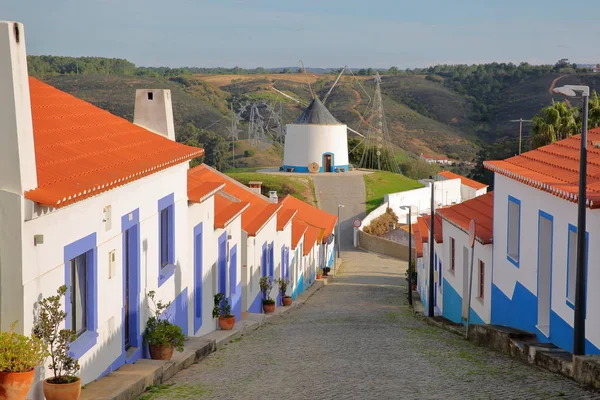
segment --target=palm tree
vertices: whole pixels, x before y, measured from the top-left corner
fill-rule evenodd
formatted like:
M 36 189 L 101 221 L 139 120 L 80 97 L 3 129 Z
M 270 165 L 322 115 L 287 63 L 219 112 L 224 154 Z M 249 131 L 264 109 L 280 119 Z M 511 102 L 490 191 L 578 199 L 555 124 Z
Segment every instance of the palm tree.
M 600 98 L 595 90 L 591 94 L 589 101 L 588 124 L 589 128 L 595 128 L 600 126 Z
M 564 102 L 555 102 L 551 105 L 543 108 L 540 114 L 533 116 L 533 125 L 532 129 L 533 135 L 533 147 L 535 148 L 553 143 L 553 142 L 567 138 L 578 132 L 578 125 L 575 116 L 575 110 Z

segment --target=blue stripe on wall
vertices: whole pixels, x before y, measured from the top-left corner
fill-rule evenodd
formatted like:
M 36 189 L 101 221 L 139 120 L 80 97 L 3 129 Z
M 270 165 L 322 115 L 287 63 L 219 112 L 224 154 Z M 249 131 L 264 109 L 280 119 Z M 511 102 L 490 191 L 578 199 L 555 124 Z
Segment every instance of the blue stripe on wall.
M 553 311 L 551 311 L 550 320 L 550 341 L 561 348 L 570 352 L 573 352 L 573 341 L 574 329 L 565 321 Z M 600 349 L 592 344 L 589 340 L 586 339 L 585 344 L 585 354 L 600 354 Z
M 251 304 L 248 310 L 248 312 L 255 313 L 262 313 L 262 297 L 260 292 L 259 292 Z
M 491 312 L 491 323 L 513 327 L 533 333 L 536 332 L 537 312 L 537 297 L 524 287 L 520 282 L 516 282 L 512 300 L 507 297 L 496 285 L 492 283 Z
M 478 324 L 482 325 L 485 324 L 485 323 L 477 313 L 471 308 L 470 310 L 469 319 L 469 324 Z
M 456 291 L 448 281 L 444 277 L 443 282 L 443 316 L 448 319 L 456 323 L 462 323 L 462 297 Z

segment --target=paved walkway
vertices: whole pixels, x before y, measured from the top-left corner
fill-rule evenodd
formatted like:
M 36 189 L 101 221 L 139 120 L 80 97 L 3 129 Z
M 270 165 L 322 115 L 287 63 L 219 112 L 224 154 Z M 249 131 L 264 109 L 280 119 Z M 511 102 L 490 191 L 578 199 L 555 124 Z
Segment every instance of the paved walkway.
M 405 300 L 404 277 L 405 263 L 368 253 L 356 251 L 342 251 L 343 263 L 342 272 L 323 289 L 319 291 L 303 306 L 253 332 L 176 375 L 170 382 L 174 384 L 148 395 L 145 399 L 447 399 L 534 399 L 557 398 L 582 399 L 600 398 L 597 394 L 586 391 L 570 380 L 535 368 L 464 340 L 460 337 L 428 325 L 411 314 Z

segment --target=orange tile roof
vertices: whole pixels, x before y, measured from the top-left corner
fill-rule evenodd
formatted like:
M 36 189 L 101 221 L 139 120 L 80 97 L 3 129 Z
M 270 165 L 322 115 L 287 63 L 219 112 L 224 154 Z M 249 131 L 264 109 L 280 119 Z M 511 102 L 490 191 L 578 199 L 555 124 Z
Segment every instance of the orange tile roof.
M 225 185 L 221 190 L 227 194 L 241 201 L 249 203 L 249 207 L 242 213 L 242 229 L 247 232 L 249 236 L 255 236 L 258 231 L 276 214 L 279 209 L 278 205 L 271 202 L 263 196 L 256 193 L 242 184 L 227 176 L 204 164 L 190 170 L 194 176 L 207 181 L 221 182 Z
M 438 210 L 436 215 L 438 215 L 460 229 L 467 233 L 469 232 L 469 227 L 471 219 L 476 218 L 476 239 L 483 244 L 488 244 L 492 243 L 493 237 L 493 192 L 488 192 L 487 194 L 479 196 L 465 202 Z
M 221 182 L 209 181 L 205 181 L 198 177 L 193 174 L 194 169 L 190 169 L 188 172 L 188 201 L 199 203 L 204 201 L 211 196 L 223 188 L 225 184 Z
M 38 187 L 25 193 L 26 198 L 45 205 L 59 208 L 83 199 L 90 197 L 199 156 L 203 155 L 203 149 L 182 145 L 131 123 L 91 104 L 59 90 L 34 78 L 29 78 L 34 140 Z
M 332 234 L 337 221 L 337 217 L 304 202 L 288 194 L 281 202 L 284 209 L 294 209 L 299 211 L 295 216 L 311 226 L 320 228 L 321 230 L 320 240 L 325 241 L 328 236 Z
M 578 202 L 579 166 L 579 158 L 581 135 L 577 135 L 502 161 L 484 161 L 484 167 L 492 171 L 533 187 L 547 192 L 572 202 Z M 593 209 L 600 208 L 600 148 L 594 147 L 594 142 L 600 141 L 600 127 L 588 131 L 587 156 L 587 177 L 586 198 L 587 206 Z
M 421 237 L 421 241 L 424 243 L 428 242 L 428 226 L 425 222 L 425 217 L 417 217 L 418 231 Z
M 292 233 L 291 250 L 295 250 L 299 242 L 308 228 L 308 225 L 298 218 L 294 217 L 292 220 Z
M 412 230 L 415 244 L 416 254 L 416 258 L 424 257 L 423 256 L 423 242 L 420 230 L 419 229 L 419 223 L 416 223 L 412 225 Z
M 277 215 L 277 229 L 278 231 L 282 231 L 288 224 L 297 213 L 297 210 L 281 208 L 278 212 Z
M 249 207 L 249 203 L 245 202 L 235 202 L 218 193 L 215 196 L 215 202 L 214 209 L 215 207 L 214 224 L 214 228 L 224 228 L 230 223 L 246 209 Z
M 435 228 L 434 236 L 435 242 L 439 244 L 443 242 L 442 219 L 439 213 L 440 210 L 438 209 L 435 214 L 435 224 L 434 228 Z M 431 216 L 429 215 L 428 215 L 423 217 L 424 223 L 425 221 L 427 232 L 428 230 L 427 237 L 429 237 L 429 236 Z
M 442 171 L 437 174 L 448 179 L 459 179 L 461 180 L 461 184 L 472 188 L 477 190 L 482 189 L 487 187 L 489 186 L 484 184 L 449 171 Z
M 307 230 L 305 234 L 304 246 L 304 250 L 303 252 L 305 256 L 309 254 L 312 249 L 319 238 L 321 234 L 321 229 L 309 225 Z

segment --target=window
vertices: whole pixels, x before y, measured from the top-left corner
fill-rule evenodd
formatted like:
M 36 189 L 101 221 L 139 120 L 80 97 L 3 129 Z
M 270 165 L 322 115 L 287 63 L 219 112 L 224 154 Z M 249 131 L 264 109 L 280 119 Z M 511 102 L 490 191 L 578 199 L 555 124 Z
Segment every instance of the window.
M 483 261 L 479 260 L 478 265 L 478 275 L 479 279 L 478 292 L 478 296 L 480 299 L 484 299 L 485 291 L 485 264 Z
M 509 195 L 508 200 L 507 236 L 507 259 L 516 266 L 519 267 L 520 239 L 520 220 L 521 202 Z
M 163 268 L 169 264 L 170 242 L 169 244 L 170 228 L 169 207 L 168 207 L 160 211 L 160 258 L 161 268 Z
M 567 291 L 566 295 L 567 299 L 567 305 L 574 306 L 575 302 L 576 282 L 577 260 L 577 241 L 578 243 L 577 227 L 573 225 L 569 224 L 567 257 Z M 586 233 L 586 256 L 585 260 L 586 276 L 587 274 L 588 246 L 589 246 L 588 237 L 588 233 Z M 587 293 L 587 286 L 586 291 Z
M 71 279 L 71 305 L 70 309 L 71 313 L 71 329 L 78 337 L 87 330 L 87 289 L 86 285 L 87 281 L 87 257 L 85 252 L 70 261 Z
M 153 100 L 153 92 L 148 92 L 147 95 L 148 100 Z
M 450 269 L 453 273 L 455 270 L 455 240 L 454 238 L 450 238 Z

